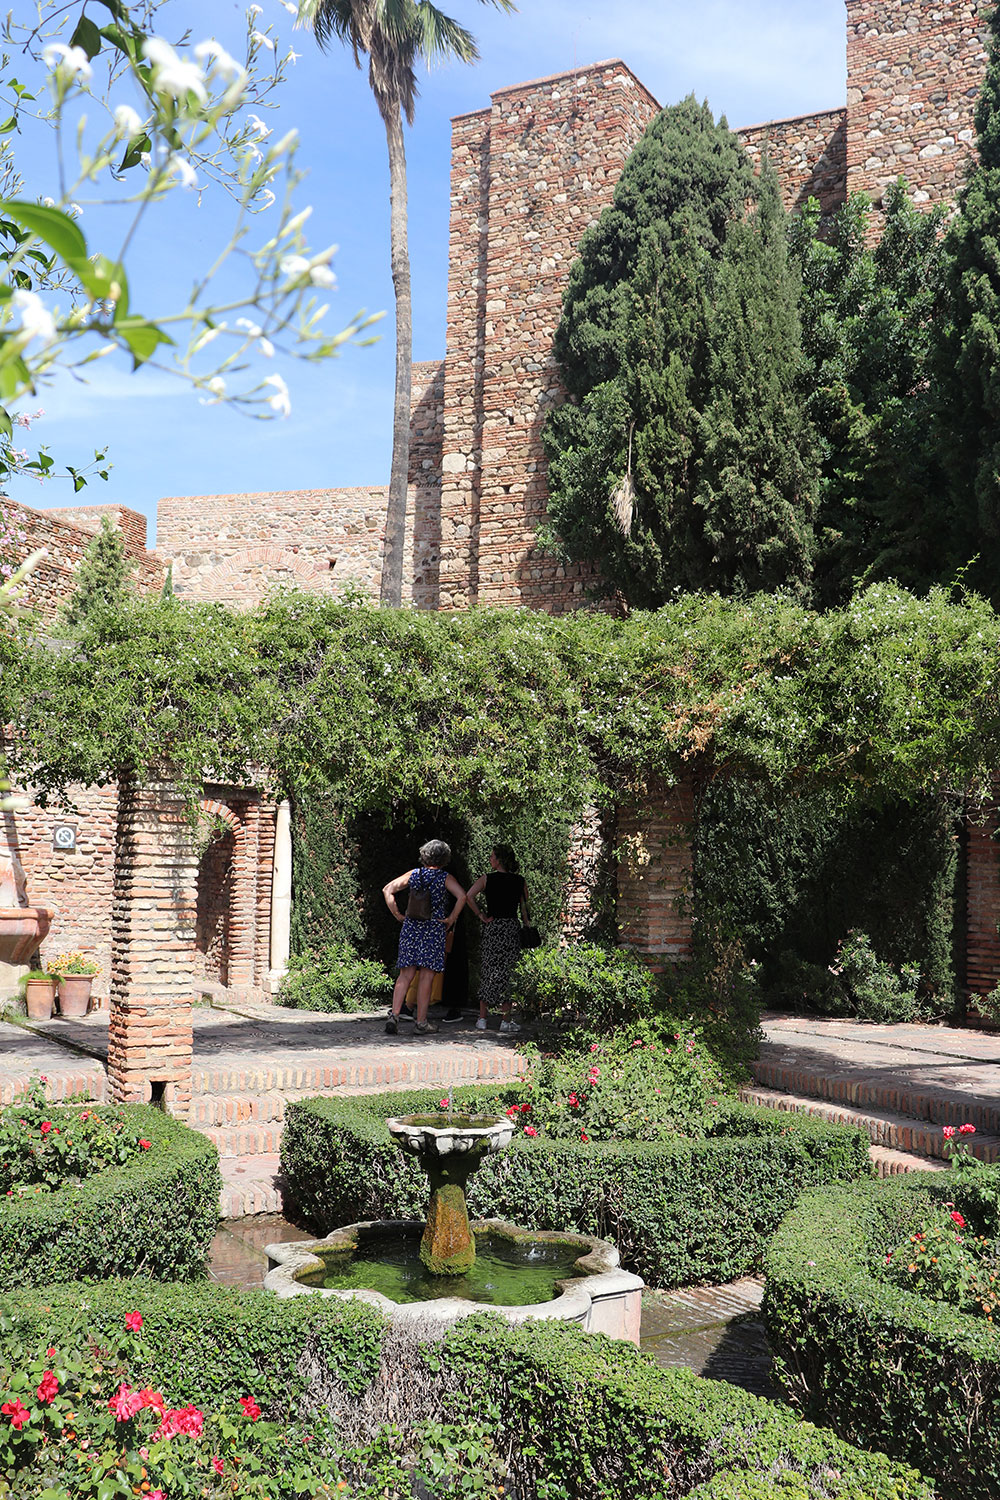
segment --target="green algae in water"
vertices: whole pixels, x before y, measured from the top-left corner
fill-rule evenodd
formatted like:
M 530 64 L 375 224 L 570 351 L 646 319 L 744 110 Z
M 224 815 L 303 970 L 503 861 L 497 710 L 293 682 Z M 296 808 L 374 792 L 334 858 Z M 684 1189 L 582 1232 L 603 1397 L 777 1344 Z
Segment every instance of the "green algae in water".
M 379 1292 L 395 1303 L 408 1303 L 454 1297 L 485 1305 L 518 1306 L 545 1303 L 559 1296 L 558 1281 L 585 1273 L 576 1268 L 577 1259 L 588 1252 L 585 1246 L 566 1243 L 520 1243 L 497 1235 L 477 1235 L 477 1258 L 469 1273 L 457 1276 L 430 1276 L 419 1259 L 419 1237 L 386 1235 L 352 1253 L 342 1251 L 320 1256 L 325 1262 L 324 1268 L 299 1278 L 304 1284 L 325 1289 L 348 1290 L 364 1289 Z

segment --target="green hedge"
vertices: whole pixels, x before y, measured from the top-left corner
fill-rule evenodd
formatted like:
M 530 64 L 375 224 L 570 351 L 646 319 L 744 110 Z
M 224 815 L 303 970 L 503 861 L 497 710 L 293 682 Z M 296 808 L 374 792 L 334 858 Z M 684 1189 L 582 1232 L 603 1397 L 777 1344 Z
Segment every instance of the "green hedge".
M 216 1147 L 206 1138 L 152 1106 L 132 1106 L 134 1122 L 140 1134 L 151 1141 L 151 1148 L 123 1166 L 116 1166 L 42 1196 L 11 1201 L 0 1208 L 0 1290 L 77 1280 L 95 1280 L 113 1277 L 146 1277 L 162 1280 L 184 1279 L 199 1273 L 217 1223 L 221 1182 Z
M 268 1416 L 284 1421 L 318 1402 L 341 1409 L 367 1395 L 372 1411 L 380 1410 L 379 1390 L 391 1392 L 404 1379 L 412 1399 L 400 1407 L 402 1424 L 429 1397 L 443 1421 L 484 1421 L 496 1430 L 511 1464 L 511 1490 L 543 1500 L 667 1500 L 724 1500 L 769 1494 L 808 1500 L 934 1500 L 934 1488 L 913 1471 L 876 1454 L 863 1453 L 801 1421 L 779 1406 L 684 1370 L 660 1370 L 627 1344 L 584 1333 L 574 1326 L 543 1322 L 511 1328 L 489 1314 L 464 1321 L 418 1355 L 383 1343 L 385 1323 L 374 1309 L 316 1296 L 288 1299 L 203 1286 L 127 1288 L 119 1284 L 90 1287 L 82 1300 L 95 1333 L 119 1324 L 126 1311 L 141 1310 L 143 1357 L 127 1372 L 131 1385 L 154 1384 L 177 1400 L 254 1394 Z M 0 1326 L 0 1361 L 5 1339 L 46 1341 L 78 1315 L 81 1299 L 66 1287 L 49 1294 L 25 1293 L 6 1298 Z M 777 1477 L 770 1492 L 758 1487 L 764 1475 Z M 785 1487 L 785 1476 L 798 1476 L 799 1488 Z
M 829 1425 L 849 1440 L 891 1452 L 938 1476 L 942 1495 L 990 1500 L 1000 1496 L 1000 1331 L 986 1322 L 892 1284 L 878 1274 L 888 1252 L 916 1228 L 929 1211 L 947 1200 L 989 1232 L 972 1178 L 959 1175 L 922 1173 L 883 1183 L 860 1183 L 812 1192 L 801 1200 L 782 1225 L 767 1252 L 765 1314 L 781 1382 L 789 1399 L 808 1416 Z M 993 1167 L 979 1176 L 1000 1177 Z
M 625 1263 L 658 1287 L 731 1280 L 760 1266 L 764 1243 L 802 1190 L 823 1183 L 851 1180 L 869 1171 L 867 1139 L 862 1132 L 813 1119 L 733 1104 L 723 1110 L 707 1138 L 650 1143 L 585 1144 L 574 1141 L 517 1138 L 506 1152 L 487 1158 L 470 1185 L 469 1205 L 476 1217 L 501 1217 L 537 1229 L 575 1229 L 615 1240 Z M 288 1109 L 282 1143 L 282 1168 L 294 1200 L 309 1220 L 325 1231 L 343 1224 L 371 1219 L 421 1216 L 426 1206 L 426 1180 L 414 1162 L 402 1156 L 384 1127 L 387 1116 L 426 1110 L 432 1096 L 427 1092 L 313 1099 L 293 1103 Z M 463 1109 L 489 1096 L 481 1087 L 454 1091 Z

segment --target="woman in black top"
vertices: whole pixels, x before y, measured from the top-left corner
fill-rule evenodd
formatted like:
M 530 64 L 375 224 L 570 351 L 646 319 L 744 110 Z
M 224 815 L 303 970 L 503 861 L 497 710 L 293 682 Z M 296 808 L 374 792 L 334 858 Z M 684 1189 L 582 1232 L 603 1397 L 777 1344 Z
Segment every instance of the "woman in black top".
M 521 918 L 526 924 L 529 919 L 528 898 L 525 880 L 517 871 L 517 860 L 510 846 L 495 845 L 490 857 L 491 874 L 478 879 L 468 892 L 467 906 L 484 922 L 478 1028 L 486 1031 L 488 1011 L 493 1008 L 501 1011 L 500 1034 L 517 1035 L 521 1028 L 511 1020 L 510 979 L 520 953 Z M 484 892 L 488 909 L 486 915 L 478 908 L 475 898 Z

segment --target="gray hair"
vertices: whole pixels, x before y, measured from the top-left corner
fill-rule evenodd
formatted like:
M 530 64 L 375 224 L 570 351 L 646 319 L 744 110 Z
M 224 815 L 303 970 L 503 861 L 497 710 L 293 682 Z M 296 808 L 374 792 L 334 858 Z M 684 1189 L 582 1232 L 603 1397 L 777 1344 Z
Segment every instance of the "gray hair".
M 436 839 L 431 839 L 419 848 L 419 861 L 422 866 L 446 867 L 451 860 L 451 847 L 443 841 Z

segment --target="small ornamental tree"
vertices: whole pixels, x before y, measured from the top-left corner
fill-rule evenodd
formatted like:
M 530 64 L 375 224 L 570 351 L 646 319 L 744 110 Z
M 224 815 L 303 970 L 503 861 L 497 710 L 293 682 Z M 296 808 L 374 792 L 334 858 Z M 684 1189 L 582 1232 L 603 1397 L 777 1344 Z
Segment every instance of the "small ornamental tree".
M 60 616 L 61 626 L 71 632 L 81 631 L 95 614 L 114 610 L 130 592 L 129 582 L 132 570 L 129 564 L 121 532 L 105 513 L 101 518 L 100 529 L 87 545 L 82 558 L 75 588 Z
M 553 544 L 569 559 L 599 561 L 606 580 L 635 605 L 656 607 L 677 588 L 741 592 L 803 585 L 809 576 L 810 525 L 815 489 L 814 442 L 802 412 L 798 384 L 801 372 L 796 273 L 790 268 L 776 180 L 768 168 L 758 180 L 736 136 L 691 97 L 656 117 L 626 164 L 609 208 L 585 237 L 571 275 L 555 346 L 569 400 L 551 414 L 546 431 Z
M 959 197 L 959 211 L 950 228 L 946 245 L 946 301 L 934 352 L 939 400 L 938 447 L 945 475 L 944 501 L 935 501 L 936 520 L 953 564 L 963 565 L 972 558 L 971 580 L 994 600 L 1000 597 L 1000 301 L 1000 9 L 988 13 L 989 63 L 976 106 L 977 160 Z

